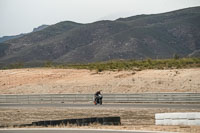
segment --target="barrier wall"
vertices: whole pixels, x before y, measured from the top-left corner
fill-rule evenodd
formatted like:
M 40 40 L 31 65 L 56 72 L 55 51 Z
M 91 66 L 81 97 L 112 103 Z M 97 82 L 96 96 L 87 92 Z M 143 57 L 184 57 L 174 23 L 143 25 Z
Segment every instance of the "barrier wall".
M 88 126 L 89 124 L 93 124 L 110 125 L 121 125 L 121 121 L 120 117 L 95 117 L 91 118 L 87 118 L 75 119 L 71 119 L 55 120 L 48 120 L 42 121 L 32 122 L 32 124 L 26 124 L 20 125 L 16 125 L 16 127 L 20 127 L 35 126 L 49 126 L 66 125 L 71 124 L 79 126 Z
M 163 103 L 200 103 L 200 93 L 138 93 L 136 94 L 103 94 L 103 102 L 106 103 Z M 37 104 L 50 103 L 48 104 L 55 103 L 67 103 L 86 102 L 92 102 L 93 100 L 93 94 L 44 94 L 40 95 L 0 95 L 0 103 L 16 103 L 33 104 Z
M 200 112 L 189 112 L 187 113 L 161 113 L 155 114 L 155 121 L 156 125 L 200 125 Z

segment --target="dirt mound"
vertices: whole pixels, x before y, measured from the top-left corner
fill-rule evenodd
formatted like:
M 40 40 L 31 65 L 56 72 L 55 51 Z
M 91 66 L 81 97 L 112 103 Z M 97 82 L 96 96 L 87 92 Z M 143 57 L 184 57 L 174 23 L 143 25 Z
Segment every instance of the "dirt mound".
M 105 71 L 100 73 L 96 73 L 96 71 L 85 70 L 67 69 L 52 69 L 38 68 L 36 69 L 23 69 L 1 70 L 0 73 L 0 94 L 47 94 L 76 93 L 93 93 L 98 90 L 103 90 L 103 93 L 130 93 L 153 92 L 200 92 L 200 68 L 190 69 L 184 69 L 162 70 L 154 70 L 132 71 Z

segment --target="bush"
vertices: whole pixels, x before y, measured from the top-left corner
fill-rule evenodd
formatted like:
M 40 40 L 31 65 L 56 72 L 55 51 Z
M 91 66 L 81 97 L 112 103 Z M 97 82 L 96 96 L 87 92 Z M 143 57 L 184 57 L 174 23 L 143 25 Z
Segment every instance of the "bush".
M 7 68 L 10 69 L 15 69 L 24 68 L 24 63 L 20 62 L 12 64 L 9 64 Z
M 174 54 L 173 57 L 175 60 L 179 59 L 180 57 L 176 54 Z
M 74 64 L 68 65 L 70 64 L 65 64 L 59 63 L 61 64 L 50 62 L 52 61 L 46 61 L 43 66 L 44 67 L 62 68 L 66 68 L 83 69 L 96 70 L 97 72 L 101 72 L 105 70 L 109 70 L 113 71 L 118 70 L 133 70 L 154 69 L 159 69 L 184 68 L 196 67 L 200 67 L 200 58 L 177 58 L 177 56 L 176 56 L 172 59 L 159 59 L 155 60 L 148 58 L 150 59 L 142 60 L 119 60 L 103 62 L 90 63 L 86 64 Z M 5 69 L 24 68 L 26 65 L 26 67 L 29 65 L 22 63 L 14 63 L 16 64 L 11 64 L 7 65 L 3 64 L 0 64 L 1 69 Z M 30 66 L 33 67 L 33 65 Z
M 51 61 L 47 61 L 44 63 L 44 67 L 52 67 L 53 66 L 53 62 Z

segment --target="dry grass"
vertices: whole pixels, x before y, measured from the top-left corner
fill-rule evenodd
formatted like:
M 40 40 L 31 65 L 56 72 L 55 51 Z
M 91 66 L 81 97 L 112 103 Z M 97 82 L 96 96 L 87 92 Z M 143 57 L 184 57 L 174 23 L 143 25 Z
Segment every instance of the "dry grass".
M 115 129 L 137 130 L 165 131 L 182 132 L 192 132 L 196 133 L 200 131 L 200 126 L 155 126 L 155 119 L 154 117 L 155 113 L 172 112 L 196 112 L 199 110 L 194 110 L 188 109 L 184 110 L 164 109 L 122 109 L 124 108 L 118 109 L 113 109 L 99 108 L 91 109 L 83 108 L 85 109 L 75 108 L 52 108 L 48 107 L 50 108 L 1 108 L 0 113 L 0 125 L 3 126 L 10 126 L 22 124 L 28 124 L 34 121 L 47 120 L 51 120 L 77 118 L 99 117 L 114 116 L 120 116 L 121 118 L 122 125 L 120 126 L 102 126 L 97 124 L 93 124 L 89 126 L 79 127 L 80 128 L 94 128 Z M 66 127 L 77 127 L 73 125 L 66 125 L 68 126 L 63 126 Z M 59 127 L 64 127 L 62 126 L 56 126 Z

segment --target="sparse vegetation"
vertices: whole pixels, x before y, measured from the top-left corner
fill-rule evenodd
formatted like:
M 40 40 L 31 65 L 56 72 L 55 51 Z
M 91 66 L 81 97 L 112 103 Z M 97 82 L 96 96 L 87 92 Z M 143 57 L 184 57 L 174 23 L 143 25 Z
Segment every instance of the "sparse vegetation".
M 138 70 L 149 69 L 170 69 L 177 68 L 175 69 L 183 68 L 200 67 L 200 58 L 183 58 L 179 59 L 175 58 L 177 59 L 162 59 L 154 60 L 150 59 L 142 60 L 126 60 L 112 61 L 95 63 L 83 64 L 70 65 L 64 66 L 64 67 L 80 69 L 84 69 L 97 70 L 97 72 L 100 72 L 106 70 L 129 70 L 134 69 Z
M 24 63 L 20 62 L 12 64 L 11 64 L 4 66 L 5 65 L 0 64 L 0 69 L 17 69 L 24 68 Z
M 47 61 L 46 63 L 45 61 L 44 67 L 53 67 L 53 62 L 51 61 Z
M 85 64 L 67 65 L 61 66 L 64 68 L 69 68 L 84 69 L 97 70 L 97 72 L 100 72 L 106 70 L 127 70 L 134 69 L 138 70 L 145 69 L 160 69 L 179 68 L 185 68 L 196 67 L 200 67 L 200 58 L 184 58 L 180 59 L 172 59 L 154 60 L 150 59 L 144 60 L 124 60 L 114 61 L 102 62 Z
M 101 72 L 107 70 L 115 71 L 116 70 L 120 71 L 121 70 L 135 70 L 154 69 L 174 69 L 189 68 L 200 67 L 200 58 L 183 58 L 163 59 L 158 59 L 154 60 L 149 58 L 145 60 L 116 60 L 104 62 L 100 62 L 84 64 L 66 64 L 56 63 L 49 61 L 46 62 L 36 66 L 34 67 L 40 67 L 57 68 L 62 68 L 67 69 L 65 68 L 84 69 L 95 70 L 98 72 L 96 73 Z M 28 64 L 20 63 L 16 63 L 14 64 L 10 64 L 3 67 L 1 64 L 1 69 L 6 69 L 23 68 L 30 67 Z M 31 67 L 33 67 L 35 66 L 31 65 Z
M 174 54 L 173 58 L 175 59 L 179 59 L 180 58 L 179 55 L 175 54 Z

